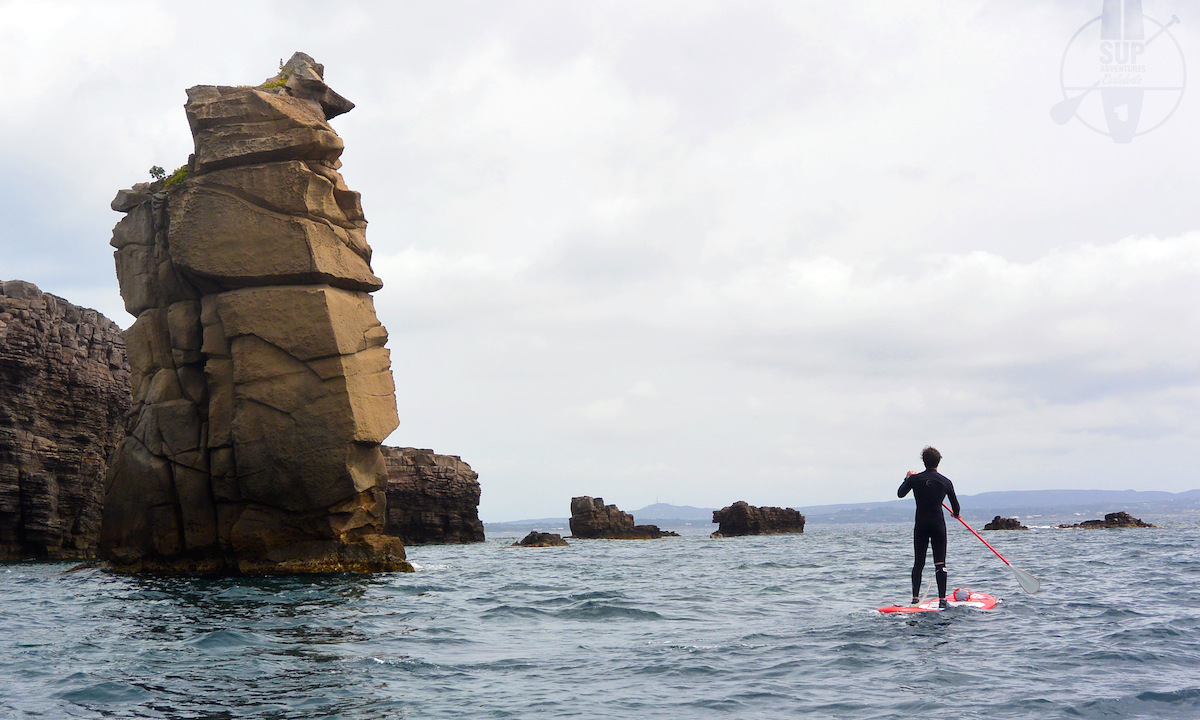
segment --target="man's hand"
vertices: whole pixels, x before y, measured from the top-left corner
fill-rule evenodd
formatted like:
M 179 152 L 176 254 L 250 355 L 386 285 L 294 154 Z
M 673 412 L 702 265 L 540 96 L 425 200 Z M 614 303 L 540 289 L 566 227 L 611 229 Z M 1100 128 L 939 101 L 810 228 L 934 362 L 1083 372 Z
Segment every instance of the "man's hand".
M 956 519 L 960 519 L 960 515 L 955 513 L 952 513 L 952 518 Z
M 906 472 L 906 479 L 915 474 L 915 471 L 910 471 L 912 470 Z

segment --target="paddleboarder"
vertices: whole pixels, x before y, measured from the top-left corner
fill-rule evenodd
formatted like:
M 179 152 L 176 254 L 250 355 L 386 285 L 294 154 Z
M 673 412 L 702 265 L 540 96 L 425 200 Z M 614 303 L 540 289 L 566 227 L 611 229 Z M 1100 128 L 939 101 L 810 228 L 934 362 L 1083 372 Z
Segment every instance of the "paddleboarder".
M 908 471 L 904 481 L 898 490 L 898 497 L 903 498 L 912 490 L 916 504 L 914 532 L 914 564 L 912 570 L 912 602 L 915 606 L 919 601 L 920 584 L 928 549 L 932 544 L 940 607 L 946 608 L 947 574 L 945 569 L 947 542 L 947 531 L 942 510 L 942 500 L 948 497 L 952 507 L 952 517 L 959 519 L 960 507 L 951 481 L 937 471 L 942 456 L 935 448 L 927 446 L 922 450 L 921 457 L 926 469 L 919 473 Z

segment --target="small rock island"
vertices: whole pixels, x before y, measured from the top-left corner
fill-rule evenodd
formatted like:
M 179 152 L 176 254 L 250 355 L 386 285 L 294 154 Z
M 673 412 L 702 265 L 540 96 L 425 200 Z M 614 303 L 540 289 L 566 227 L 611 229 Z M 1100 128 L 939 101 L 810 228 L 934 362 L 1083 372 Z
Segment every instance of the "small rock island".
M 1124 511 L 1113 513 L 1108 513 L 1103 520 L 1090 520 L 1075 524 L 1060 524 L 1058 528 L 1075 529 L 1108 529 L 1131 528 L 1156 528 L 1156 526 L 1133 517 Z
M 621 511 L 613 504 L 605 505 L 602 498 L 593 498 L 589 496 L 572 497 L 570 525 L 573 537 L 584 539 L 656 539 L 668 536 L 678 536 L 677 533 L 661 530 L 657 525 L 635 525 L 635 519 L 631 514 Z
M 1018 518 L 1005 518 L 998 515 L 983 527 L 983 530 L 999 531 L 1000 530 L 1028 530 L 1029 528 L 1023 525 Z
M 536 531 L 531 531 L 526 537 L 519 541 L 513 543 L 512 547 L 551 547 L 568 546 L 568 543 L 564 540 L 560 534 L 552 533 L 544 533 Z
M 752 506 L 742 500 L 720 510 L 713 511 L 713 523 L 720 525 L 718 530 L 710 535 L 714 538 L 769 534 L 796 534 L 804 532 L 805 518 L 799 511 L 789 508 Z

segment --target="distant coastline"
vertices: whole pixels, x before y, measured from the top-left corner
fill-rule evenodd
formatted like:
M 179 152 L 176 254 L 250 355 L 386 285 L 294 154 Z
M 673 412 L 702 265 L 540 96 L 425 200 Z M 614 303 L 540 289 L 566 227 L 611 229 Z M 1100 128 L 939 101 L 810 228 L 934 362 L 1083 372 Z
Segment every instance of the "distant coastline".
M 988 492 L 959 497 L 966 520 L 989 520 L 995 515 L 1022 518 L 1032 525 L 1050 525 L 1062 521 L 1103 517 L 1105 513 L 1119 510 L 1162 518 L 1200 516 L 1200 489 L 1176 493 L 1157 491 L 1062 490 L 1048 490 Z M 795 506 L 811 524 L 911 522 L 913 512 L 911 499 L 889 501 L 808 506 Z M 663 528 L 710 527 L 713 508 L 705 508 L 656 503 L 632 512 L 638 523 L 651 521 Z M 488 532 L 553 531 L 567 527 L 568 517 L 558 517 L 484 523 Z

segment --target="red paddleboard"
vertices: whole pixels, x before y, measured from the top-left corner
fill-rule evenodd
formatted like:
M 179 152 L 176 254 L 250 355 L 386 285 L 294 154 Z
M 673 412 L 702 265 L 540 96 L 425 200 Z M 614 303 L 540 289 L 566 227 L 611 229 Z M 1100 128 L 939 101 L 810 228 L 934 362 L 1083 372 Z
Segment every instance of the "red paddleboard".
M 967 600 L 959 601 L 948 599 L 949 607 L 967 607 L 984 610 L 993 609 L 1000 600 L 988 594 L 971 591 Z M 891 606 L 879 608 L 877 612 L 886 613 L 915 613 L 935 611 L 941 610 L 938 598 L 930 599 L 915 606 Z M 947 598 L 952 598 L 954 593 L 950 593 Z

